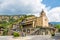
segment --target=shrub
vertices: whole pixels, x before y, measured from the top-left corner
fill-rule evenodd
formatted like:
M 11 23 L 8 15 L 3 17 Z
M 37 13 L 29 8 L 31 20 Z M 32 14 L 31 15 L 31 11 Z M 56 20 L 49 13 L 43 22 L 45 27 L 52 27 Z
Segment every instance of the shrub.
M 14 32 L 13 35 L 15 37 L 19 37 L 20 36 L 18 32 Z

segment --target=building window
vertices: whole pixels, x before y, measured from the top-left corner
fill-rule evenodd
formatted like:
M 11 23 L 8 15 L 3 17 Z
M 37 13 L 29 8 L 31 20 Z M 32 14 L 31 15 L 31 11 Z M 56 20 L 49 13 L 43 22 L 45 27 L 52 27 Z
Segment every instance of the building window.
M 47 21 L 47 19 L 44 20 Z

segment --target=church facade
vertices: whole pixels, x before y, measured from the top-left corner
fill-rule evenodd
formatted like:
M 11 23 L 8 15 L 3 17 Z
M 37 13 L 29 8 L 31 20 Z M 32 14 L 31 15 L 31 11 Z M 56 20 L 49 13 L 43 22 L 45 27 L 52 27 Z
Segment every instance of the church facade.
M 38 18 L 37 16 L 36 25 L 37 26 L 48 27 L 49 27 L 48 23 L 48 19 L 44 11 L 43 10 Z

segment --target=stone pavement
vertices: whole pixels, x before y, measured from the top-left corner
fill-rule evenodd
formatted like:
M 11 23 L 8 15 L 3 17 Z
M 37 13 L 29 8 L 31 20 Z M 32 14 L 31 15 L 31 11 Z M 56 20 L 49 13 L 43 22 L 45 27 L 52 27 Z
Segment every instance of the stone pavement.
M 0 40 L 55 40 L 50 37 L 52 36 L 46 35 L 32 35 L 34 36 L 30 36 L 22 37 L 14 38 L 11 36 L 0 36 Z
M 56 40 L 60 40 L 60 33 L 56 33 L 54 37 L 51 37 Z
M 40 35 L 37 35 L 30 39 L 31 40 L 54 40 L 56 39 L 52 39 L 51 36 L 47 35 L 42 35 L 44 36 Z

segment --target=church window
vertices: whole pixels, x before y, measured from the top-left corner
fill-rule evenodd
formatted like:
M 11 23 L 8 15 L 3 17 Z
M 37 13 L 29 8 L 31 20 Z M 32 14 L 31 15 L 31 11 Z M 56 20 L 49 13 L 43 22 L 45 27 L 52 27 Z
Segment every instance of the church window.
M 47 19 L 44 20 L 47 21 Z

